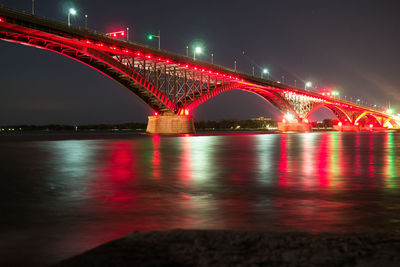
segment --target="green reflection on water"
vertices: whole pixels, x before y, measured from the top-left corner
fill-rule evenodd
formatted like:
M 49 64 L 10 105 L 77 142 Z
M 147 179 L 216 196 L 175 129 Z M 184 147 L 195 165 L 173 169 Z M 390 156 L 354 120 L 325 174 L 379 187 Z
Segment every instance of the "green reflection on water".
M 393 188 L 397 187 L 397 175 L 396 158 L 396 154 L 394 138 L 395 137 L 393 132 L 388 132 L 387 134 L 386 147 L 385 151 L 386 157 L 385 163 L 386 167 L 385 169 L 386 185 L 389 188 Z
M 329 168 L 330 178 L 329 176 L 330 183 L 330 187 L 338 187 L 340 183 L 341 169 L 341 164 L 339 161 L 339 147 L 342 147 L 339 143 L 339 138 L 341 137 L 341 133 L 335 132 L 331 132 L 329 135 L 329 156 L 330 154 L 329 161 Z

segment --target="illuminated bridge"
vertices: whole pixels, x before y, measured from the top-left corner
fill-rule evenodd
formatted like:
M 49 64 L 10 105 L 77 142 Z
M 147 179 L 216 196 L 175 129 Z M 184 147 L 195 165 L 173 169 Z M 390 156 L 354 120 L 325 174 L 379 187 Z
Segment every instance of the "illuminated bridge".
M 268 80 L 262 79 L 226 68 L 165 51 L 157 50 L 138 44 L 115 38 L 95 31 L 84 29 L 11 9 L 0 7 L 0 39 L 52 51 L 80 62 L 95 69 L 105 75 L 118 82 L 142 100 L 154 110 L 154 116 L 149 116 L 147 131 L 151 133 L 189 133 L 194 132 L 193 119 L 191 115 L 193 109 L 215 96 L 234 89 L 244 90 L 260 96 L 282 112 L 284 118 L 278 127 L 283 130 L 309 130 L 308 119 L 312 113 L 320 108 L 324 107 L 332 111 L 337 117 L 339 121 L 338 128 L 354 130 L 369 128 L 379 129 L 390 128 L 400 128 L 400 118 L 387 112 L 360 105 Z

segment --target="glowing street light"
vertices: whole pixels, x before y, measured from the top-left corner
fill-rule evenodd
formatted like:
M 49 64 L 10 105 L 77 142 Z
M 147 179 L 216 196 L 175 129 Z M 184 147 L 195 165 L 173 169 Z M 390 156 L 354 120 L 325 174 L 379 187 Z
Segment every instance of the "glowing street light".
M 261 73 L 261 78 L 263 78 L 263 74 L 267 74 L 267 78 L 269 81 L 269 70 L 265 68 L 264 68 Z
M 70 8 L 68 11 L 68 26 L 72 25 L 71 24 L 70 21 L 70 17 L 71 15 L 75 16 L 77 13 L 77 12 L 74 8 Z
M 392 114 L 394 113 L 393 109 L 390 108 L 386 110 L 387 113 Z
M 305 83 L 305 88 L 304 88 L 307 92 L 307 88 L 309 87 L 312 87 L 312 82 L 308 81 Z
M 160 30 L 158 30 L 158 35 L 150 34 L 148 35 L 148 39 L 151 40 L 153 40 L 153 38 L 158 38 L 158 48 L 160 51 L 160 38 L 161 40 Z
M 202 48 L 198 46 L 196 47 L 195 47 L 193 55 L 193 59 L 196 60 L 196 54 L 201 54 L 202 52 Z

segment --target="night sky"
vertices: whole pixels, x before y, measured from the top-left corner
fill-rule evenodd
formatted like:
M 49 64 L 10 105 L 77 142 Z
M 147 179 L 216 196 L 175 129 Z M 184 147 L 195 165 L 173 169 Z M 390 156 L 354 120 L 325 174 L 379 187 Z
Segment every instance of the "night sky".
M 146 41 L 146 34 L 161 30 L 161 43 L 162 49 L 182 54 L 186 54 L 186 46 L 198 42 L 202 43 L 205 50 L 201 60 L 210 60 L 210 54 L 214 52 L 214 63 L 232 68 L 234 60 L 238 61 L 238 70 L 250 73 L 253 64 L 257 67 L 256 72 L 260 73 L 260 68 L 266 67 L 270 70 L 272 79 L 279 80 L 285 75 L 285 82 L 292 85 L 295 78 L 299 87 L 303 87 L 305 79 L 311 81 L 320 88 L 335 88 L 348 97 L 359 98 L 366 102 L 387 105 L 388 101 L 400 113 L 400 76 L 398 72 L 400 63 L 400 21 L 398 1 L 307 0 L 241 1 L 166 1 L 78 0 L 74 1 L 36 0 L 36 14 L 66 22 L 68 7 L 75 7 L 79 14 L 71 20 L 74 25 L 84 26 L 84 13 L 89 15 L 88 28 L 103 32 L 122 29 L 128 26 L 132 29 L 134 41 L 155 46 L 157 42 Z M 61 123 L 72 124 L 145 122 L 152 111 L 134 95 L 117 83 L 94 70 L 68 58 L 43 50 L 0 41 L 0 125 Z M 255 95 L 235 90 L 218 96 L 197 108 L 194 112 L 195 120 L 244 119 L 261 116 L 278 118 L 279 114 L 271 105 Z M 1 5 L 30 12 L 32 0 L 0 0 Z M 316 116 L 332 116 L 328 110 L 322 110 Z

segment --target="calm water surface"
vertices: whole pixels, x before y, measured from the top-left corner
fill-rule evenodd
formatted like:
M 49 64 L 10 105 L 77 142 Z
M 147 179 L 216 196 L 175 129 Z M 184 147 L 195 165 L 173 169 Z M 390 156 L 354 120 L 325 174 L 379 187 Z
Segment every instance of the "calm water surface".
M 46 265 L 81 252 L 134 231 L 164 230 L 178 228 L 321 232 L 374 231 L 400 231 L 400 132 L 375 132 L 349 133 L 327 132 L 323 133 L 263 134 L 231 134 L 165 137 L 129 134 L 44 135 L 0 136 L 0 265 L 18 265 L 30 263 L 38 265 Z

